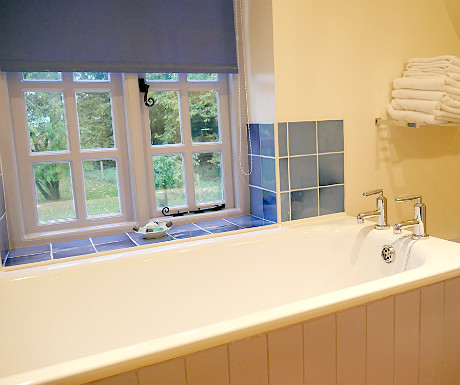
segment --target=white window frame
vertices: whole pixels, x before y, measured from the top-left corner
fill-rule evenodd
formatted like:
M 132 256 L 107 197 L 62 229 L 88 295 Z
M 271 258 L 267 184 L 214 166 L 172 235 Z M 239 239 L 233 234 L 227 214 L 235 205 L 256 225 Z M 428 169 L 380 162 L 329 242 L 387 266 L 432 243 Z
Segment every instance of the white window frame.
M 23 209 L 24 229 L 25 235 L 38 233 L 68 230 L 129 221 L 133 220 L 132 200 L 129 192 L 130 178 L 126 132 L 124 124 L 122 82 L 122 76 L 118 74 L 111 74 L 110 81 L 73 81 L 73 73 L 62 72 L 62 81 L 22 81 L 22 73 L 8 73 L 8 86 L 14 131 L 14 143 L 18 170 L 19 192 L 21 203 Z M 24 92 L 54 92 L 63 92 L 68 144 L 68 150 L 60 151 L 34 152 L 30 150 L 28 125 Z M 36 191 L 33 169 L 33 164 L 48 162 L 70 162 L 72 184 L 76 218 L 46 222 L 39 222 L 35 191 Z M 112 107 L 112 121 L 115 143 L 114 148 L 102 149 L 80 149 L 80 142 L 77 112 L 76 96 L 77 92 L 110 92 Z M 83 170 L 83 161 L 103 160 L 114 159 L 117 163 L 119 201 L 120 199 L 120 213 L 107 215 L 87 216 L 86 211 L 85 188 Z
M 233 191 L 232 156 L 231 136 L 230 129 L 231 125 L 229 107 L 230 103 L 229 94 L 229 80 L 227 74 L 217 74 L 217 81 L 201 80 L 187 81 L 187 73 L 178 73 L 178 81 L 146 81 L 149 85 L 149 91 L 177 91 L 179 96 L 179 112 L 182 143 L 159 145 L 151 145 L 149 122 L 149 111 L 142 101 L 141 105 L 144 130 L 144 139 L 146 158 L 146 165 L 151 206 L 150 213 L 152 217 L 162 217 L 162 210 L 157 208 L 154 186 L 154 176 L 152 160 L 153 155 L 182 155 L 184 168 L 184 186 L 186 194 L 186 204 L 182 206 L 177 206 L 170 208 L 170 212 L 192 210 L 224 203 L 226 209 L 235 208 L 235 203 Z M 189 99 L 187 94 L 191 91 L 217 91 L 219 142 L 206 142 L 200 143 L 192 142 L 189 109 Z M 197 204 L 195 198 L 192 154 L 198 152 L 210 152 L 218 150 L 221 154 L 221 175 L 223 199 L 212 203 Z
M 30 230 L 31 212 L 36 212 L 36 208 L 31 205 L 32 200 L 24 202 L 24 189 L 22 179 L 28 179 L 26 186 L 34 186 L 32 169 L 24 173 L 25 169 L 22 160 L 25 148 L 29 151 L 28 129 L 23 131 L 25 147 L 17 149 L 16 140 L 19 131 L 14 127 L 19 115 L 27 125 L 27 118 L 23 101 L 18 115 L 15 98 L 24 99 L 23 90 L 15 91 L 15 86 L 11 84 L 13 77 L 19 84 L 22 76 L 18 74 L 0 72 L 0 149 L 3 168 L 3 179 L 6 204 L 10 247 L 15 248 L 88 237 L 120 233 L 130 231 L 134 225 L 142 225 L 151 219 L 162 220 L 172 219 L 174 224 L 197 222 L 247 214 L 249 210 L 249 198 L 248 177 L 240 172 L 240 163 L 247 169 L 247 157 L 240 154 L 247 153 L 246 135 L 240 125 L 247 119 L 240 114 L 245 111 L 244 96 L 238 92 L 243 79 L 237 75 L 219 75 L 228 79 L 219 97 L 220 107 L 228 110 L 222 113 L 228 115 L 228 130 L 220 123 L 229 147 L 222 154 L 222 167 L 227 179 L 224 192 L 226 201 L 225 210 L 172 218 L 163 216 L 156 208 L 154 200 L 152 154 L 147 107 L 143 103 L 143 95 L 139 91 L 138 79 L 142 74 L 111 74 L 112 83 L 117 83 L 116 91 L 112 90 L 113 123 L 117 142 L 125 141 L 127 151 L 111 150 L 114 154 L 119 151 L 126 162 L 117 162 L 119 177 L 119 191 L 122 208 L 126 214 L 124 218 L 115 216 L 109 221 L 107 215 L 103 218 L 93 218 L 85 224 L 81 223 L 60 221 L 52 226 L 36 226 Z M 72 83 L 73 87 L 65 92 L 72 94 L 78 91 L 108 89 L 105 82 L 78 82 Z M 65 85 L 58 81 L 41 82 L 37 81 L 33 84 L 35 90 L 60 91 Z M 200 82 L 192 81 L 188 85 L 197 89 L 209 89 L 210 82 Z M 58 155 L 46 152 L 47 160 L 53 161 L 58 159 Z M 27 82 L 24 88 L 31 90 L 32 82 Z M 63 73 L 64 78 L 70 79 L 72 73 Z M 76 156 L 73 161 L 81 161 L 82 157 Z M 210 148 L 212 144 L 206 143 L 204 149 Z M 89 160 L 94 159 L 96 153 L 91 157 L 83 157 Z M 83 194 L 84 184 L 78 186 Z M 68 109 L 70 105 L 67 101 L 64 108 Z M 76 122 L 76 110 L 73 118 Z

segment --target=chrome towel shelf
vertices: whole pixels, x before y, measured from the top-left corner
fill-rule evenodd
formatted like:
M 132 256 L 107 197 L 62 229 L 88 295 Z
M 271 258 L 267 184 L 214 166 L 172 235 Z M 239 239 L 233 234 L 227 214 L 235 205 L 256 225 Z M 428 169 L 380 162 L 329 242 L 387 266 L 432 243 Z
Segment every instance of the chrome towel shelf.
M 415 128 L 419 128 L 422 126 L 429 125 L 427 124 L 420 123 L 414 122 L 410 122 L 393 120 L 389 119 L 375 118 L 375 125 L 378 126 L 380 125 L 397 126 Z M 448 123 L 444 124 L 438 124 L 435 126 L 459 126 L 460 124 L 460 123 Z

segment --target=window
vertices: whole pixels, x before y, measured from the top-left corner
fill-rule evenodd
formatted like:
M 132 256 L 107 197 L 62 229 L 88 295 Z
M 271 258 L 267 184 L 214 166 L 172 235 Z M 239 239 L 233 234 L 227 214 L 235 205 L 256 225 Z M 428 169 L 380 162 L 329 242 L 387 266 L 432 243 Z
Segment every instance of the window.
M 144 121 L 148 126 L 148 136 L 145 140 L 147 152 L 151 160 L 149 164 L 150 185 L 152 189 L 152 216 L 158 216 L 164 207 L 169 207 L 171 211 L 186 210 L 207 207 L 224 202 L 227 207 L 233 207 L 233 188 L 231 160 L 228 88 L 227 75 L 211 73 L 190 74 L 180 73 L 148 73 L 145 78 L 150 85 L 149 97 L 155 99 L 155 105 L 144 110 Z
M 132 218 L 132 205 L 129 192 L 130 183 L 125 129 L 123 116 L 122 79 L 120 75 L 96 72 L 77 72 L 71 73 L 49 72 L 26 72 L 7 75 L 13 119 L 21 198 L 25 214 L 26 233 L 80 227 L 126 221 Z
M 18 212 L 22 209 L 23 236 L 41 236 L 45 231 L 51 239 L 59 231 L 87 232 L 97 226 L 115 225 L 129 227 L 142 216 L 141 221 L 153 217 L 161 217 L 164 206 L 173 211 L 192 210 L 225 203 L 227 209 L 234 207 L 229 100 L 229 75 L 221 74 L 149 73 L 143 74 L 150 86 L 149 96 L 156 102 L 150 109 L 143 104 L 143 95 L 138 92 L 126 92 L 135 79 L 134 75 L 94 72 L 24 72 L 7 74 L 14 137 L 11 141 L 16 153 L 19 194 Z M 141 162 L 132 159 L 142 153 Z M 16 248 L 27 244 L 15 244 Z M 124 123 L 129 121 L 128 130 Z

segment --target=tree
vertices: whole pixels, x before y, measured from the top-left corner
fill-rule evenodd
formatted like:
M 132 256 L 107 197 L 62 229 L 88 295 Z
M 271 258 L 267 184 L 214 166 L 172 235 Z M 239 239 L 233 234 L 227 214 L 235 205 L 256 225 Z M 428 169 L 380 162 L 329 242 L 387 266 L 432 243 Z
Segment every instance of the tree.
M 63 97 L 61 92 L 26 92 L 25 96 L 29 129 L 31 152 L 56 151 L 68 149 L 64 114 Z M 62 166 L 58 163 L 42 164 L 34 165 L 35 182 L 37 187 L 45 199 L 54 201 L 62 199 L 59 188 L 59 181 L 63 171 Z

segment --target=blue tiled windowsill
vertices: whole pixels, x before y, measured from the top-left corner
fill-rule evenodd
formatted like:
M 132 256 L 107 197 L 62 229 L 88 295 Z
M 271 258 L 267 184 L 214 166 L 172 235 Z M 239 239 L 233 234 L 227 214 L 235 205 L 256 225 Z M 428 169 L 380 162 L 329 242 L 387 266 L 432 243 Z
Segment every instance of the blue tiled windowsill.
M 2 259 L 3 266 L 8 267 L 29 264 L 39 262 L 61 259 L 83 255 L 129 248 L 143 245 L 160 243 L 180 239 L 190 238 L 210 234 L 263 226 L 273 224 L 273 222 L 250 215 L 231 218 L 174 226 L 169 229 L 166 236 L 160 238 L 150 239 L 144 239 L 140 234 L 133 232 L 76 240 L 15 249 L 9 251 Z

